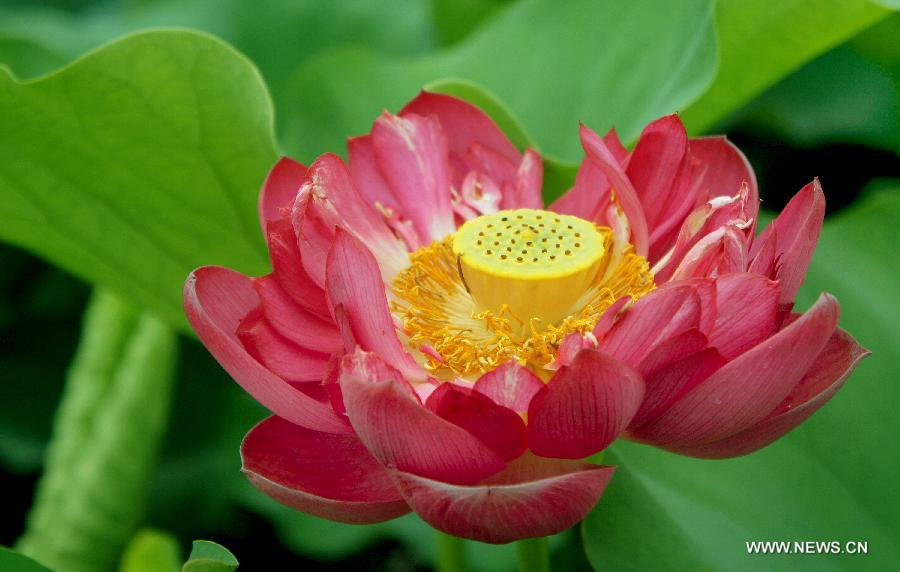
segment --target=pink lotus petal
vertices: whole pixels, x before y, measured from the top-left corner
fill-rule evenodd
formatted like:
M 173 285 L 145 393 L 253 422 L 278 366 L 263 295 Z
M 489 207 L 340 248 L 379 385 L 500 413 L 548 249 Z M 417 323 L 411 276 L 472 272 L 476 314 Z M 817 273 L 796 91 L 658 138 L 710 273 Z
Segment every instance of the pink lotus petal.
M 777 260 L 775 274 L 772 278 L 780 281 L 782 289 L 779 303 L 783 305 L 791 304 L 804 279 L 820 233 L 825 213 L 825 198 L 818 180 L 816 178 L 812 183 L 808 184 L 795 195 L 781 213 L 756 240 L 751 254 L 755 256 L 765 243 L 770 232 L 776 231 L 776 246 Z
M 353 524 L 365 524 L 386 521 L 409 512 L 409 508 L 396 489 L 388 473 L 366 449 L 355 435 L 325 433 L 304 428 L 273 416 L 257 424 L 245 437 L 241 446 L 242 469 L 253 485 L 277 501 L 298 510 L 326 519 Z
M 740 432 L 722 440 L 693 447 L 689 446 L 677 449 L 680 454 L 708 458 L 724 458 L 744 455 L 764 447 L 789 432 L 816 412 L 836 394 L 861 360 L 868 356 L 869 352 L 857 344 L 851 336 L 842 330 L 837 329 L 804 377 L 782 403 L 762 421 Z
M 656 345 L 639 363 L 636 369 L 644 379 L 676 362 L 705 349 L 709 346 L 708 338 L 698 329 L 689 329 Z
M 697 328 L 700 323 L 702 310 L 700 300 L 694 287 L 690 284 L 670 283 L 651 292 L 633 304 L 605 335 L 595 329 L 595 334 L 600 342 L 600 349 L 622 361 L 635 366 L 659 343 L 690 329 Z
M 552 203 L 548 208 L 554 212 L 576 216 L 583 219 L 600 223 L 605 223 L 605 213 L 611 201 L 609 180 L 603 171 L 589 159 L 585 158 L 579 167 L 576 177 L 574 186 Z
M 616 127 L 612 127 L 603 138 L 607 147 L 621 166 L 627 168 L 627 163 L 630 158 L 630 153 L 621 141 L 615 128 Z
M 521 417 L 513 411 L 497 404 L 483 394 L 449 383 L 443 383 L 434 390 L 427 399 L 426 406 L 437 415 L 466 430 L 480 440 L 506 462 L 518 458 L 527 448 L 526 427 Z
M 732 224 L 727 224 L 702 237 L 683 257 L 669 280 L 675 281 L 701 277 L 714 277 L 726 273 L 745 272 L 748 263 L 747 258 L 747 247 L 746 236 L 743 230 Z
M 606 217 L 606 212 L 611 200 L 609 180 L 603 170 L 586 156 L 578 170 L 574 187 L 566 192 L 547 208 L 552 211 L 577 216 L 586 220 L 605 223 Z M 628 157 L 628 152 L 621 143 L 614 129 L 611 129 L 603 139 L 605 144 L 619 164 L 624 167 Z
M 362 197 L 372 205 L 379 204 L 399 212 L 403 217 L 407 216 L 405 212 L 400 212 L 401 208 L 387 183 L 380 172 L 376 159 L 371 135 L 364 136 L 349 138 L 347 143 L 349 168 L 354 186 Z
M 527 538 L 548 536 L 562 531 L 580 522 L 598 501 L 614 472 L 614 467 L 600 466 L 582 462 L 541 459 L 527 454 L 501 473 L 477 485 L 463 486 L 450 484 L 399 471 L 392 472 L 398 488 L 406 501 L 431 526 L 448 534 L 483 542 L 499 544 Z
M 605 173 L 629 222 L 632 234 L 631 241 L 637 253 L 641 255 L 646 255 L 649 247 L 648 240 L 648 224 L 641 203 L 631 183 L 617 160 L 601 138 L 594 132 L 582 124 L 580 130 L 581 141 L 586 153 L 586 159 L 591 161 Z
M 304 273 L 320 288 L 324 291 L 326 287 L 326 259 L 335 236 L 336 222 L 323 220 L 316 213 L 315 199 L 309 184 L 305 182 L 295 201 L 291 214 L 292 225 L 296 236 L 299 249 L 302 253 L 301 260 Z
M 690 153 L 693 158 L 706 166 L 703 176 L 703 184 L 702 195 L 708 198 L 719 196 L 732 196 L 738 193 L 742 187 L 746 183 L 748 191 L 747 203 L 747 214 L 749 218 L 756 218 L 758 212 L 759 198 L 757 180 L 754 172 L 745 155 L 724 136 L 710 136 L 690 140 Z
M 697 208 L 686 217 L 680 229 L 674 246 L 660 261 L 656 261 L 653 270 L 656 282 L 661 283 L 671 280 L 674 273 L 679 273 L 679 279 L 685 276 L 701 276 L 702 272 L 693 271 L 691 266 L 697 266 L 697 259 L 702 258 L 710 247 L 724 246 L 725 234 L 728 228 L 742 231 L 733 235 L 739 238 L 739 248 L 730 250 L 730 258 L 738 256 L 739 260 L 730 265 L 743 271 L 746 266 L 746 252 L 752 230 L 753 221 L 749 215 L 749 188 L 745 185 L 737 195 L 714 197 Z
M 307 274 L 302 262 L 297 238 L 290 220 L 281 219 L 268 222 L 267 240 L 274 278 L 294 302 L 311 312 L 325 318 L 329 317 L 324 290 Z M 323 259 L 327 250 L 322 253 Z M 311 250 L 310 255 L 315 254 Z
M 287 218 L 296 196 L 302 184 L 308 169 L 303 165 L 287 157 L 281 157 L 268 174 L 258 198 L 258 212 L 263 233 L 267 235 L 267 222 Z
M 610 306 L 604 311 L 594 328 L 593 333 L 595 337 L 600 338 L 606 336 L 615 323 L 621 318 L 625 310 L 630 306 L 633 301 L 631 296 L 626 295 L 620 297 Z
M 659 364 L 659 360 L 654 354 L 667 349 L 672 350 L 668 344 L 661 344 L 648 358 L 644 367 L 648 370 L 643 374 L 646 385 L 646 393 L 641 406 L 629 426 L 629 430 L 632 434 L 639 433 L 642 425 L 660 416 L 678 400 L 724 365 L 726 361 L 715 348 L 700 349 L 692 353 L 679 354 L 673 351 L 669 355 L 664 366 Z M 669 341 L 673 343 L 685 343 L 684 350 L 697 348 L 697 330 L 691 330 Z M 682 355 L 679 360 L 670 361 Z M 648 363 L 652 360 L 658 363 Z
M 389 279 L 409 264 L 406 247 L 390 230 L 382 214 L 363 199 L 354 186 L 347 168 L 339 157 L 331 154 L 326 154 L 319 157 L 310 167 L 304 192 L 308 192 L 309 196 L 306 214 L 319 219 L 329 227 L 333 228 L 338 227 L 348 232 L 367 245 L 368 249 L 375 255 L 384 276 Z
M 836 300 L 828 294 L 823 294 L 812 308 L 798 319 L 768 339 L 731 361 L 672 405 L 663 415 L 640 428 L 636 436 L 641 440 L 666 448 L 677 449 L 724 439 L 748 428 L 766 417 L 793 389 L 812 365 L 837 326 L 839 306 Z
M 520 159 L 520 153 L 488 115 L 477 107 L 461 99 L 447 95 L 422 91 L 419 95 L 404 107 L 399 114 L 402 118 L 408 115 L 433 116 L 438 120 L 441 128 L 446 137 L 449 152 L 462 156 L 475 144 L 489 147 L 516 165 Z M 491 173 L 486 173 L 496 179 Z
M 377 163 L 383 176 L 402 209 L 413 223 L 424 243 L 443 238 L 455 231 L 450 200 L 450 176 L 447 161 L 447 143 L 437 119 L 410 114 L 400 117 L 384 113 L 375 123 L 372 129 L 372 142 Z
M 288 296 L 272 274 L 252 280 L 262 303 L 262 309 L 268 323 L 272 325 L 279 334 L 301 347 L 323 353 L 330 354 L 342 346 L 341 334 L 337 326 L 330 318 L 325 320 L 311 313 Z
M 328 359 L 328 355 L 300 347 L 282 336 L 266 321 L 261 310 L 257 309 L 247 314 L 238 327 L 236 333 L 247 352 L 268 369 L 284 380 L 294 382 L 321 381 Z
M 327 288 L 329 299 L 334 308 L 341 307 L 345 318 L 344 323 L 339 322 L 345 333 L 364 350 L 375 352 L 410 379 L 424 379 L 424 372 L 402 345 L 397 336 L 392 315 L 389 310 L 384 287 L 375 258 L 358 240 L 346 232 L 339 230 L 327 258 Z
M 664 208 L 671 202 L 670 195 L 678 189 L 677 178 L 686 154 L 688 143 L 687 133 L 676 113 L 653 121 L 644 128 L 631 155 L 626 172 L 642 205 L 650 230 L 658 225 L 662 219 L 673 214 L 673 210 Z
M 507 184 L 516 180 L 518 167 L 520 163 L 519 154 L 512 160 L 488 146 L 475 143 L 468 150 L 465 155 L 458 158 L 467 171 L 475 171 L 487 176 L 501 184 Z
M 534 397 L 529 407 L 528 439 L 530 448 L 535 454 L 546 457 L 577 459 L 586 457 L 605 448 L 627 427 L 640 405 L 644 394 L 644 382 L 632 368 L 610 356 L 593 350 L 583 350 L 570 366 L 560 369 L 541 392 Z
M 583 335 L 577 332 L 573 332 L 566 335 L 559 346 L 556 359 L 549 365 L 544 367 L 548 370 L 556 371 L 562 367 L 569 366 L 583 349 L 597 349 L 596 338 L 592 335 Z
M 399 373 L 375 355 L 358 351 L 343 357 L 340 382 L 347 414 L 354 429 L 361 440 L 377 459 L 388 467 L 447 482 L 462 484 L 471 484 L 498 472 L 506 466 L 503 460 L 486 445 L 466 430 L 438 416 L 422 405 L 414 391 L 402 378 Z
M 497 404 L 517 412 L 526 412 L 533 396 L 544 387 L 544 383 L 528 369 L 519 365 L 514 361 L 510 361 L 481 376 L 474 385 L 474 390 L 487 396 Z
M 330 408 L 309 397 L 264 367 L 245 350 L 235 333 L 241 320 L 260 303 L 250 279 L 232 270 L 220 267 L 209 266 L 196 269 L 187 279 L 184 289 L 184 304 L 187 317 L 199 338 L 222 366 L 242 387 L 270 411 L 294 423 L 314 430 L 341 433 L 349 432 L 350 428 L 345 419 L 339 416 Z
M 778 299 L 780 291 L 780 285 L 760 275 L 744 273 L 720 275 L 715 281 L 717 294 L 717 315 L 716 326 L 709 337 L 710 346 L 715 347 L 725 358 L 730 360 L 760 343 L 774 333 L 778 326 Z
M 764 236 L 759 236 L 753 243 L 752 248 L 756 250 L 753 254 L 748 269 L 749 272 L 771 277 L 775 275 L 778 254 L 777 249 L 778 241 L 777 232 L 775 226 L 770 224 L 767 228 Z
M 515 183 L 508 188 L 504 190 L 501 206 L 502 209 L 517 209 L 522 208 L 543 209 L 543 201 L 541 192 L 543 172 L 543 164 L 541 158 L 535 151 L 528 149 L 525 153 L 517 170 Z

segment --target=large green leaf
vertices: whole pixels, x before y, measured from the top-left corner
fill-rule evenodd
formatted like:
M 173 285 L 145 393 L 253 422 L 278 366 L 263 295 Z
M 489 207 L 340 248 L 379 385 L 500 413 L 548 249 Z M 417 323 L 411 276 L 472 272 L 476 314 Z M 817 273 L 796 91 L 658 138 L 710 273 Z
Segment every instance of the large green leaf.
M 266 89 L 254 67 L 235 51 L 212 37 L 188 31 L 153 31 L 130 36 L 106 46 L 54 74 L 33 82 L 18 82 L 0 69 L 0 154 L 4 159 L 0 167 L 0 238 L 22 245 L 74 274 L 108 288 L 178 324 L 184 324 L 180 300 L 181 285 L 190 269 L 203 264 L 223 264 L 254 273 L 266 269 L 265 254 L 255 210 L 258 187 L 275 158 L 271 107 Z
M 735 115 L 742 126 L 767 134 L 771 134 L 800 146 L 809 146 L 840 142 L 849 142 L 900 152 L 900 41 L 900 13 L 896 13 L 856 37 L 850 42 L 822 55 L 788 76 Z M 828 88 L 828 97 L 822 97 L 823 88 Z
M 259 65 L 277 100 L 284 80 L 300 63 L 324 47 L 344 43 L 370 47 L 384 53 L 403 55 L 418 53 L 433 47 L 432 12 L 426 2 L 418 0 L 396 0 L 389 3 L 374 3 L 367 0 L 346 0 L 339 2 L 322 2 L 318 0 L 269 0 L 262 9 L 255 0 L 152 0 L 140 1 L 105 2 L 100 6 L 74 13 L 50 9 L 44 5 L 0 6 L 0 61 L 9 63 L 16 72 L 25 77 L 46 73 L 81 54 L 115 37 L 149 27 L 173 26 L 197 29 L 223 38 L 234 45 Z M 450 7 L 451 13 L 458 14 L 464 6 Z
M 863 57 L 850 48 L 842 46 L 816 59 L 755 100 L 741 117 L 743 126 L 805 147 L 834 142 L 850 142 L 900 152 L 900 98 L 895 81 L 885 68 Z M 829 97 L 819 97 L 823 86 L 828 86 Z
M 455 77 L 475 81 L 497 94 L 522 121 L 544 152 L 574 160 L 580 153 L 576 124 L 580 119 L 601 131 L 615 124 L 626 139 L 634 136 L 647 121 L 687 104 L 699 95 L 711 79 L 715 68 L 715 51 L 711 4 L 706 0 L 691 0 L 675 4 L 641 0 L 633 2 L 579 0 L 563 3 L 546 0 L 524 0 L 492 18 L 455 47 L 426 57 L 404 60 L 381 57 L 369 51 L 348 49 L 326 53 L 303 66 L 295 75 L 293 107 L 279 111 L 287 116 L 283 139 L 287 148 L 305 160 L 326 150 L 341 150 L 346 135 L 363 132 L 384 108 L 395 109 L 412 97 L 421 86 L 441 77 Z
M 873 352 L 829 405 L 796 430 L 764 450 L 739 459 L 708 461 L 686 458 L 631 443 L 618 443 L 612 448 L 609 461 L 622 466 L 602 500 L 582 526 L 589 557 L 597 569 L 676 568 L 828 570 L 841 569 L 892 569 L 900 557 L 900 490 L 896 479 L 900 465 L 896 435 L 896 405 L 900 399 L 900 368 L 900 312 L 896 303 L 900 293 L 892 260 L 896 259 L 896 222 L 900 217 L 900 184 L 896 183 L 868 193 L 860 203 L 827 222 L 797 307 L 805 309 L 822 290 L 833 292 L 843 305 L 841 325 Z M 745 541 L 868 541 L 868 555 L 748 556 Z
M 7 572 L 51 572 L 49 569 L 30 558 L 4 547 L 0 546 L 0 570 Z
M 846 40 L 889 14 L 889 10 L 875 3 L 862 0 L 831 0 L 827 3 L 816 0 L 781 0 L 775 4 L 756 0 L 718 0 L 715 17 L 720 56 L 719 69 L 712 84 L 706 92 L 683 112 L 682 117 L 691 132 L 702 132 L 805 62 Z

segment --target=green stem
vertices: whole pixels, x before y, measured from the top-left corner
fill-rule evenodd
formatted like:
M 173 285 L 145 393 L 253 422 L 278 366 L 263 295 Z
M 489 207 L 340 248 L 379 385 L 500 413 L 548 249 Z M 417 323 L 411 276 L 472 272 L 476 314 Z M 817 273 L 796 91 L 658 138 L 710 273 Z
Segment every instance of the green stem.
M 520 572 L 550 572 L 549 545 L 547 538 L 534 538 L 521 540 L 516 542 L 517 555 Z
M 18 549 L 52 569 L 76 572 L 89 572 L 112 569 L 143 514 L 147 481 L 154 465 L 169 410 L 177 341 L 175 333 L 153 316 L 140 314 L 108 293 L 96 292 L 86 310 L 81 340 L 67 375 L 65 389 L 54 421 L 53 434 L 46 455 L 44 472 L 37 486 L 34 504 L 28 517 L 26 530 L 17 545 Z
M 437 548 L 437 572 L 466 572 L 468 568 L 466 562 L 464 540 L 460 538 L 437 531 L 435 531 L 435 540 Z

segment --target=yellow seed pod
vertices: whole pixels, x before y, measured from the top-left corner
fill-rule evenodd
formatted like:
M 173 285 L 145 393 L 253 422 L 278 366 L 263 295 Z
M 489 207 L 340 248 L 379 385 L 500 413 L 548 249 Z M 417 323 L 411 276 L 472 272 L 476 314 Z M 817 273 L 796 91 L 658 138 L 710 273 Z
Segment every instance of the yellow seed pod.
M 505 305 L 514 316 L 527 323 L 536 317 L 539 328 L 556 323 L 565 318 L 572 305 L 588 288 L 596 275 L 604 255 L 604 237 L 591 222 L 572 216 L 534 209 L 517 209 L 482 216 L 468 221 L 459 228 L 453 239 L 453 252 L 457 259 L 461 275 L 470 293 L 484 309 L 499 312 Z

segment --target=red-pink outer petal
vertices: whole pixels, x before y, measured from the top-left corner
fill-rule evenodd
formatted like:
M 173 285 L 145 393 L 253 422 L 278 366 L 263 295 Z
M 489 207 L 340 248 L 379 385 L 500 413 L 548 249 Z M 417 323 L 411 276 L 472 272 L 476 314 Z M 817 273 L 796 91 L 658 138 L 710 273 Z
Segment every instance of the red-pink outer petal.
M 499 405 L 520 412 L 526 412 L 533 396 L 544 387 L 544 383 L 528 369 L 519 365 L 514 361 L 510 361 L 481 376 L 474 385 L 474 390 L 487 396 Z
M 253 485 L 277 501 L 300 511 L 331 520 L 348 523 L 363 524 L 386 521 L 409 512 L 409 508 L 394 486 L 389 474 L 366 449 L 355 435 L 324 433 L 303 428 L 277 417 L 269 417 L 258 424 L 246 435 L 241 446 L 242 469 Z
M 843 385 L 860 361 L 870 354 L 847 333 L 839 329 L 833 335 L 808 372 L 787 398 L 764 420 L 743 431 L 722 440 L 694 447 L 684 447 L 677 451 L 682 454 L 706 458 L 725 458 L 745 455 L 764 447 L 789 432 L 810 417 L 831 399 Z
M 398 373 L 372 354 L 357 353 L 345 356 L 342 366 L 340 385 L 348 417 L 358 436 L 376 458 L 388 467 L 442 481 L 460 484 L 471 484 L 498 472 L 506 466 L 501 458 L 488 447 L 464 429 L 434 414 L 421 404 L 414 392 L 400 377 Z
M 528 427 L 529 447 L 535 454 L 545 457 L 576 459 L 586 457 L 605 448 L 627 427 L 640 405 L 644 394 L 644 382 L 632 368 L 610 356 L 593 350 L 583 350 L 570 365 L 560 369 L 541 392 L 536 395 L 529 406 Z
M 187 279 L 184 289 L 184 304 L 187 317 L 199 338 L 227 372 L 249 393 L 272 412 L 296 424 L 315 430 L 338 433 L 348 432 L 350 428 L 345 419 L 339 416 L 329 407 L 311 398 L 268 370 L 246 352 L 235 333 L 242 318 L 259 304 L 259 299 L 249 278 L 230 269 L 210 266 L 197 269 Z
M 280 219 L 286 217 L 302 184 L 308 169 L 303 165 L 287 157 L 281 157 L 269 173 L 264 183 L 258 199 L 258 211 L 262 230 L 265 235 L 267 231 L 267 222 Z M 287 213 L 282 209 L 288 209 Z
M 763 419 L 785 399 L 813 364 L 837 326 L 840 306 L 832 296 L 824 293 L 812 308 L 795 321 L 771 337 L 727 364 L 675 403 L 660 417 L 641 428 L 637 433 L 638 438 L 666 448 L 693 446 L 723 439 L 748 428 Z
M 457 486 L 398 471 L 394 472 L 395 481 L 402 495 L 416 513 L 436 529 L 452 535 L 490 543 L 506 543 L 521 539 L 548 536 L 562 531 L 580 522 L 598 501 L 614 472 L 614 467 L 600 466 L 575 461 L 539 460 L 527 455 L 503 472 L 483 483 L 473 486 Z
M 405 376 L 413 378 L 424 378 L 424 373 L 399 341 L 389 309 L 379 268 L 374 256 L 355 238 L 345 231 L 338 230 L 326 263 L 326 276 L 328 296 L 333 307 L 340 307 L 344 320 L 338 320 L 339 326 L 351 329 L 347 333 L 363 350 L 376 352 L 392 366 L 398 368 Z

